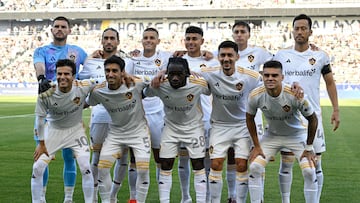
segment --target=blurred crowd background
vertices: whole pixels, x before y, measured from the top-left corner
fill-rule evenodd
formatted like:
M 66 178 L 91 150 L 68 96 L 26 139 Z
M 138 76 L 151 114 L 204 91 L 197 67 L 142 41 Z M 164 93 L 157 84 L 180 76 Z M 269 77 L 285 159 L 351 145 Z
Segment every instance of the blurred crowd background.
M 147 9 L 154 10 L 170 8 L 183 9 L 190 7 L 201 7 L 205 9 L 218 8 L 225 8 L 230 5 L 241 7 L 258 8 L 295 6 L 300 5 L 304 6 L 309 5 L 309 1 L 305 0 L 300 1 L 288 0 L 265 1 L 257 0 L 248 1 L 242 0 L 210 0 L 206 1 L 194 0 L 128 0 L 106 1 L 84 0 L 31 0 L 27 1 L 19 0 L 0 0 L 0 12 L 33 11 L 48 9 L 72 9 L 76 10 L 87 9 L 99 10 L 104 9 Z M 0 23 L 0 27 L 4 31 L 0 32 L 0 87 L 22 87 L 35 86 L 37 81 L 33 67 L 32 56 L 34 49 L 52 41 L 52 36 L 50 30 L 51 24 L 31 21 L 17 26 L 9 26 L 9 23 Z M 360 87 L 360 23 L 356 23 L 357 27 L 344 25 L 335 27 L 319 28 L 313 28 L 314 33 L 311 42 L 327 52 L 330 56 L 335 79 L 338 85 L 342 88 L 356 89 Z M 250 44 L 263 47 L 275 54 L 279 49 L 290 47 L 293 43 L 290 23 L 279 23 L 276 27 L 252 25 Z M 76 23 L 72 25 L 72 33 L 68 39 L 68 43 L 78 45 L 89 53 L 101 48 L 100 43 L 102 31 L 100 24 L 93 24 L 83 21 L 83 23 Z M 179 28 L 160 34 L 161 42 L 159 48 L 167 51 L 184 50 L 183 40 L 184 30 Z M 220 41 L 231 39 L 231 25 L 220 27 L 205 32 L 205 42 L 203 46 L 204 50 L 215 51 Z M 120 30 L 120 48 L 127 52 L 137 49 L 142 49 L 140 30 L 125 30 Z M 332 0 L 333 5 L 358 3 L 358 0 Z M 329 0 L 313 0 L 310 2 L 329 5 Z

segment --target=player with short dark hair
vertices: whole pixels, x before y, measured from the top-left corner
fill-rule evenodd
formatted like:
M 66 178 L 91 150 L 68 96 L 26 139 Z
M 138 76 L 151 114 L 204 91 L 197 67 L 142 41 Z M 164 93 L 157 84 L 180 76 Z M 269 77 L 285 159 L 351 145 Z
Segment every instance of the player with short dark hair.
M 207 180 L 204 166 L 205 148 L 204 125 L 202 121 L 203 113 L 201 110 L 201 94 L 210 95 L 208 85 L 204 79 L 190 76 L 190 71 L 187 60 L 182 58 L 170 58 L 167 68 L 167 80 L 160 84 L 159 88 L 151 87 L 146 88 L 144 92 L 145 96 L 157 96 L 164 102 L 165 120 L 165 125 L 162 133 L 160 153 L 161 168 L 158 185 L 160 202 L 165 203 L 171 202 L 170 198 L 170 194 L 172 183 L 172 170 L 175 158 L 178 155 L 180 146 L 184 147 L 189 154 L 194 172 L 194 187 L 196 194 L 196 202 L 206 202 L 206 196 Z
M 75 80 L 76 76 L 76 65 L 71 59 L 62 59 L 57 61 L 56 66 L 56 75 L 57 83 L 55 89 L 52 94 L 42 98 L 38 98 L 35 111 L 37 122 L 36 128 L 38 131 L 39 144 L 34 153 L 34 161 L 31 181 L 32 203 L 38 203 L 42 202 L 41 196 L 43 192 L 43 174 L 46 168 L 58 150 L 68 148 L 77 160 L 82 176 L 82 185 L 84 196 L 84 202 L 89 203 L 93 203 L 93 187 L 94 183 L 90 165 L 90 152 L 88 143 L 82 121 L 82 114 L 83 108 L 87 94 L 92 90 L 96 83 L 92 81 L 88 80 L 79 81 Z

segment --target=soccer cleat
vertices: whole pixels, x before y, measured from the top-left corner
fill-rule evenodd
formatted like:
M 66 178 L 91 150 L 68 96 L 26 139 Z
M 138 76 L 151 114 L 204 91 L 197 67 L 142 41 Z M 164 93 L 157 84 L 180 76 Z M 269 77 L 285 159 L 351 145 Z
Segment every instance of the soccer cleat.
M 130 199 L 129 201 L 128 199 L 128 203 L 136 203 L 138 202 L 134 199 Z

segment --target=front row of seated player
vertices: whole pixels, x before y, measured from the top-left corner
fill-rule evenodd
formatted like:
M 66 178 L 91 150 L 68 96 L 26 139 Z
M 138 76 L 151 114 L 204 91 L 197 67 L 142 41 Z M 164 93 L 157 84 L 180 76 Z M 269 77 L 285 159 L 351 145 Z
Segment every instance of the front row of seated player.
M 110 202 L 111 179 L 110 170 L 115 160 L 121 157 L 125 148 L 131 147 L 134 152 L 137 168 L 137 185 L 136 198 L 137 202 L 145 202 L 150 184 L 149 165 L 151 150 L 150 137 L 141 101 L 144 96 L 158 96 L 164 104 L 165 116 L 165 126 L 162 134 L 160 151 L 161 165 L 158 186 L 160 202 L 170 202 L 170 194 L 172 183 L 172 169 L 180 144 L 186 148 L 190 156 L 194 174 L 194 185 L 197 202 L 205 202 L 208 182 L 212 202 L 220 202 L 222 187 L 222 167 L 229 147 L 234 147 L 237 167 L 237 202 L 246 201 L 247 185 L 249 189 L 251 202 L 261 202 L 263 198 L 263 185 L 262 178 L 268 159 L 283 148 L 291 149 L 299 161 L 304 178 L 304 193 L 306 202 L 316 202 L 317 187 L 312 146 L 317 126 L 317 119 L 311 106 L 298 87 L 294 93 L 289 85 L 283 83 L 282 64 L 276 61 L 269 61 L 264 64 L 263 73 L 263 84 L 260 74 L 251 70 L 235 67 L 235 63 L 239 56 L 236 43 L 229 41 L 225 41 L 220 44 L 218 57 L 221 67 L 204 68 L 199 74 L 203 77 L 192 76 L 186 59 L 170 57 L 166 72 L 167 76 L 166 81 L 161 73 L 150 82 L 146 77 L 132 77 L 124 72 L 125 63 L 120 57 L 112 56 L 104 61 L 106 81 L 100 84 L 93 80 L 75 80 L 75 66 L 70 59 L 59 60 L 56 65 L 57 73 L 57 85 L 42 93 L 37 100 L 36 111 L 40 142 L 34 153 L 33 175 L 31 180 L 32 202 L 39 202 L 42 191 L 42 174 L 56 152 L 63 148 L 71 148 L 78 162 L 82 177 L 82 182 L 85 202 L 92 203 L 94 182 L 90 166 L 90 152 L 88 142 L 82 124 L 82 110 L 88 95 L 87 103 L 91 105 L 102 104 L 110 115 L 112 120 L 107 138 L 103 144 L 99 159 L 99 190 L 102 202 Z M 208 179 L 204 168 L 205 144 L 200 97 L 203 94 L 213 96 L 212 127 L 210 138 L 210 147 L 211 169 Z M 266 134 L 261 141 L 258 140 L 254 118 L 258 108 L 262 110 L 269 126 Z M 308 128 L 302 125 L 301 114 L 308 120 Z M 248 173 L 248 159 L 250 163 Z

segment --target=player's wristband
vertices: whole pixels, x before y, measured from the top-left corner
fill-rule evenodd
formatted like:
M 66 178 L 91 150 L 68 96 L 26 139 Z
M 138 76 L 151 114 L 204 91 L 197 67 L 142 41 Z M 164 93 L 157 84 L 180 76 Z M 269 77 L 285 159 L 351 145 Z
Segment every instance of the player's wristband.
M 305 147 L 305 151 L 314 151 L 313 146 L 314 145 L 306 145 Z

